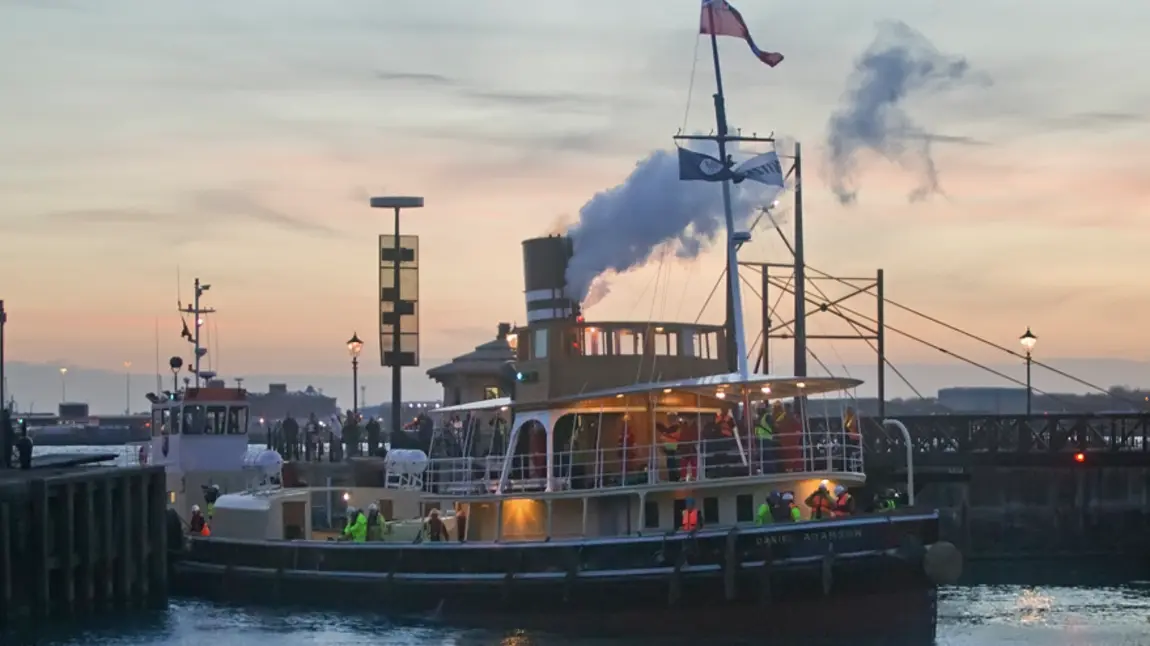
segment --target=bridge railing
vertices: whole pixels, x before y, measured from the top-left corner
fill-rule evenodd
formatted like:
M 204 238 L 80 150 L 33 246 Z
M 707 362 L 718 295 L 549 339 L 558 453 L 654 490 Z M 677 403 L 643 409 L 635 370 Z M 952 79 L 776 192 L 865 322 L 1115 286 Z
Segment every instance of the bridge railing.
M 1135 452 L 1150 452 L 1150 413 L 1129 413 L 1125 414 L 1047 414 L 1030 416 L 990 415 L 956 415 L 894 416 L 908 427 L 915 454 L 1018 453 Z M 871 454 L 901 453 L 905 451 L 903 439 L 888 432 L 879 418 L 863 418 L 864 451 Z

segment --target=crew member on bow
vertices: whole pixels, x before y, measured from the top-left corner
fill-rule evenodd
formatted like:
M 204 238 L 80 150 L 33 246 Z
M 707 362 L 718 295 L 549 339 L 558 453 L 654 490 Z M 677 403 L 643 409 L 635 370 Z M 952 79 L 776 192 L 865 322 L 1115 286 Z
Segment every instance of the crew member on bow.
M 691 532 L 697 531 L 701 526 L 700 517 L 693 498 L 687 498 L 685 501 L 685 507 L 682 513 L 681 526 L 684 531 Z
M 832 511 L 834 502 L 831 497 L 826 482 L 822 482 L 815 491 L 806 498 L 805 503 L 807 507 L 811 509 L 811 520 L 817 520 L 832 518 Z
M 783 505 L 781 509 L 785 510 L 783 520 L 793 522 L 800 522 L 802 519 L 801 514 L 801 510 L 795 502 L 795 498 L 794 493 L 789 491 L 782 494 L 782 499 Z
M 834 517 L 847 517 L 855 514 L 855 500 L 845 486 L 841 485 L 837 485 L 834 490 L 835 495 L 835 499 L 833 507 L 833 513 Z
M 347 507 L 347 523 L 343 531 L 341 539 L 356 542 L 366 542 L 367 530 L 366 518 L 363 513 L 353 506 Z
M 189 524 L 189 534 L 207 537 L 211 535 L 209 527 L 198 505 L 193 505 L 191 511 L 191 518 Z

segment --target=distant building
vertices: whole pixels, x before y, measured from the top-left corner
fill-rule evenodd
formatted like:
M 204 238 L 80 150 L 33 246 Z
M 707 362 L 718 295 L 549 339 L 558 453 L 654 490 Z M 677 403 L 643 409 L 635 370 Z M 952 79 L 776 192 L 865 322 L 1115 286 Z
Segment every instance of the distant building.
M 510 396 L 514 381 L 513 367 L 516 356 L 516 335 L 512 334 L 510 324 L 502 323 L 498 325 L 496 338 L 480 345 L 470 352 L 455 358 L 451 362 L 433 368 L 427 371 L 428 376 L 441 384 L 444 389 L 443 401 L 449 406 L 474 401 Z
M 285 383 L 269 384 L 268 393 L 247 393 L 250 407 L 250 416 L 254 421 L 263 418 L 268 421 L 285 419 L 289 415 L 297 419 L 306 419 L 313 414 L 319 419 L 328 419 L 339 412 L 335 397 L 326 396 L 320 391 L 309 385 L 302 391 L 289 392 Z
M 1009 387 L 952 387 L 938 390 L 937 402 L 954 413 L 969 414 L 1026 415 L 1027 392 L 1026 388 Z

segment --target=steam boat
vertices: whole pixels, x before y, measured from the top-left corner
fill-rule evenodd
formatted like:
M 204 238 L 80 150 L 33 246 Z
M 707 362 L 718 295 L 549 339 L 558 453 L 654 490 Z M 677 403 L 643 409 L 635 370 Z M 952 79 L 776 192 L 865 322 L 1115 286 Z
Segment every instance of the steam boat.
M 187 536 L 175 519 L 170 583 L 177 592 L 230 600 L 362 606 L 387 613 L 427 613 L 452 623 L 581 632 L 705 637 L 710 644 L 728 638 L 894 640 L 902 644 L 934 643 L 937 585 L 955 581 L 963 564 L 955 547 L 938 539 L 938 512 L 911 508 L 812 519 L 818 490 L 847 490 L 862 499 L 866 483 L 862 440 L 857 427 L 808 415 L 808 399 L 855 388 L 861 381 L 846 378 L 756 374 L 747 369 L 737 280 L 729 281 L 727 325 L 664 322 L 586 322 L 568 279 L 574 248 L 569 237 L 551 236 L 523 242 L 527 323 L 507 336 L 515 352 L 497 397 L 479 400 L 458 389 L 447 407 L 436 410 L 428 444 L 416 445 L 397 429 L 386 457 L 357 459 L 357 486 L 335 489 L 298 484 L 299 465 L 284 462 L 273 450 L 248 460 L 246 403 L 241 393 L 206 386 L 168 394 L 156 400 L 154 453 L 168 468 L 173 493 L 170 514 L 187 521 L 191 504 L 206 503 L 201 492 L 220 485 L 208 536 Z M 358 511 L 375 508 L 385 520 L 379 540 L 347 541 L 338 527 L 322 529 L 313 515 L 316 498 L 341 498 Z M 787 494 L 796 509 L 760 516 L 758 508 Z M 732 230 L 728 203 L 728 262 L 746 235 Z M 720 152 L 725 141 L 721 87 L 717 98 Z M 446 530 L 446 540 L 432 540 L 431 528 Z
M 936 585 L 956 579 L 962 560 L 953 546 L 938 541 L 938 512 L 908 509 L 812 521 L 806 499 L 822 485 L 859 492 L 866 483 L 861 438 L 855 430 L 800 413 L 805 399 L 854 388 L 858 379 L 726 373 L 724 326 L 659 322 L 585 322 L 566 293 L 565 276 L 572 249 L 566 237 L 548 237 L 524 241 L 528 325 L 514 330 L 513 396 L 462 403 L 437 410 L 434 438 L 426 450 L 395 448 L 383 458 L 360 458 L 361 483 L 348 488 L 293 486 L 295 466 L 271 451 L 248 457 L 246 400 L 241 390 L 212 385 L 154 397 L 152 460 L 168 467 L 173 515 L 188 520 L 191 504 L 205 505 L 213 484 L 222 490 L 210 522 L 211 535 L 173 539 L 172 583 L 176 592 L 232 600 L 363 605 L 378 611 L 424 613 L 467 625 L 507 625 L 573 631 L 699 633 L 715 639 L 761 635 L 766 620 L 772 637 L 896 638 L 929 644 L 934 636 Z M 339 540 L 341 531 L 317 528 L 312 507 L 318 495 L 340 498 L 361 511 L 375 505 L 386 520 L 382 540 L 359 543 Z M 802 519 L 756 522 L 756 511 L 772 492 L 792 493 Z M 753 432 L 762 407 L 773 407 L 774 435 L 764 442 Z M 426 540 L 433 509 L 443 523 L 449 541 Z M 698 511 L 699 526 L 689 531 L 681 523 L 689 499 Z M 659 380 L 635 382 L 634 375 L 659 374 Z

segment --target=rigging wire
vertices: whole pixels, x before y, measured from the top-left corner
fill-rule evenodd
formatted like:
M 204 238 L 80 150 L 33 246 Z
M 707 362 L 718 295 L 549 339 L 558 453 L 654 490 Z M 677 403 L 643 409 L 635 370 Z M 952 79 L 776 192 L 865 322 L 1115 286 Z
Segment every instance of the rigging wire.
M 920 399 L 925 400 L 927 399 L 905 375 L 887 358 L 882 357 L 885 366 L 890 368 L 895 375 Z M 878 352 L 877 348 L 871 340 L 864 337 L 861 330 L 851 321 L 840 314 L 840 317 L 847 321 L 852 327 L 876 354 Z M 789 289 L 793 276 L 787 278 L 786 284 L 782 288 L 782 292 L 794 294 L 792 293 L 794 292 Z M 787 330 L 793 334 L 792 322 L 783 323 L 783 328 Z M 761 299 L 761 295 L 758 294 L 753 285 L 747 283 L 747 287 Z M 776 301 L 776 309 L 778 303 L 781 299 L 783 294 L 780 295 Z M 821 291 L 817 286 L 813 286 L 815 290 L 821 293 Z M 757 338 L 762 338 L 762 331 L 760 331 Z M 768 371 L 765 366 L 763 371 L 767 372 Z M 832 374 L 828 369 L 827 371 L 828 375 Z M 825 294 L 822 294 L 823 298 L 827 298 Z M 845 364 L 843 364 L 844 370 L 846 370 Z M 810 352 L 809 345 L 808 346 L 808 352 Z M 850 376 L 848 370 L 848 376 Z M 774 279 L 769 279 L 773 281 Z M 814 356 L 812 352 L 812 357 Z
M 710 291 L 693 323 L 698 324 L 706 310 L 706 309 L 726 275 L 727 270 L 725 266 L 719 276 L 716 282 Z
M 884 323 L 884 329 L 888 330 L 975 367 L 990 373 L 1016 385 L 1027 386 L 1024 382 L 976 361 L 955 353 L 945 348 L 900 329 Z M 841 312 L 845 312 L 877 325 L 877 319 L 847 307 L 840 304 L 833 307 L 828 307 L 827 311 L 845 320 L 850 320 Z M 1032 391 L 1069 406 L 1070 403 L 1055 395 L 1032 386 L 1029 387 Z M 776 280 L 771 278 L 772 284 L 778 286 Z M 789 289 L 785 291 L 794 294 Z
M 922 318 L 928 321 L 1022 360 L 1026 359 L 1025 355 L 955 326 L 918 310 L 889 299 L 884 299 L 884 303 Z M 1116 396 L 1106 389 L 1042 362 L 1030 358 L 1031 363 L 1077 383 L 1123 401 L 1124 398 Z M 841 279 L 829 275 L 819 270 L 808 267 L 808 271 L 812 271 L 823 277 L 841 282 L 846 282 Z M 1124 400 L 1130 403 L 1136 403 L 1131 400 Z
M 691 105 L 693 94 L 693 89 L 696 76 L 697 68 L 699 57 L 698 53 L 702 40 L 696 33 L 695 38 L 695 45 L 687 93 L 687 97 L 682 126 L 679 132 L 685 132 L 687 126 Z

